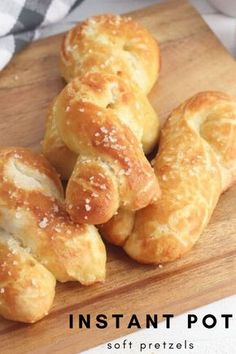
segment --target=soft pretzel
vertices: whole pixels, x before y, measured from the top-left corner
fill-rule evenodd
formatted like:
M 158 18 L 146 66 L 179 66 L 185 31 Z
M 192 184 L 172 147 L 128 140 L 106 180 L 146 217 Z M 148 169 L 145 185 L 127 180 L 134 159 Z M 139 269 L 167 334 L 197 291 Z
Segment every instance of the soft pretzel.
M 79 156 L 74 167 L 72 175 L 69 180 L 66 192 L 67 209 L 74 221 L 98 224 L 108 221 L 116 212 L 119 207 L 129 210 L 136 210 L 146 206 L 160 193 L 156 177 L 142 150 L 142 145 L 145 152 L 151 151 L 158 135 L 159 125 L 156 115 L 146 97 L 137 86 L 114 75 L 103 73 L 89 73 L 83 77 L 72 80 L 55 99 L 50 111 L 43 147 L 44 153 L 47 157 L 65 176 L 69 176 L 75 160 L 75 156 Z M 63 151 L 61 160 L 59 151 Z M 54 151 L 58 151 L 56 159 Z M 65 159 L 65 155 L 71 157 Z
M 189 99 L 173 111 L 165 124 L 161 134 L 159 151 L 155 161 L 154 169 L 159 181 L 162 193 L 161 198 L 155 203 L 131 215 L 127 214 L 118 216 L 105 225 L 103 231 L 111 242 L 123 245 L 126 252 L 133 258 L 140 262 L 147 263 L 160 263 L 175 260 L 192 248 L 209 221 L 220 195 L 236 181 L 236 101 L 221 92 L 202 92 Z M 126 221 L 126 225 L 129 225 L 128 232 L 124 227 L 122 218 Z
M 61 53 L 61 75 L 68 81 L 77 76 L 82 76 L 88 72 L 99 72 L 103 71 L 120 76 L 126 79 L 128 78 L 139 86 L 144 93 L 148 93 L 157 79 L 160 66 L 160 56 L 159 47 L 156 41 L 148 31 L 129 17 L 124 17 L 109 14 L 111 15 L 101 15 L 89 18 L 85 21 L 78 24 L 71 30 L 67 34 L 62 44 Z
M 33 323 L 39 320 L 48 314 L 53 302 L 56 282 L 55 277 L 26 250 L 8 233 L 1 229 L 0 232 L 0 314 L 4 317 L 11 320 Z
M 34 322 L 47 313 L 53 300 L 55 283 L 55 278 L 63 282 L 73 280 L 77 280 L 86 285 L 99 281 L 103 281 L 105 276 L 106 252 L 102 241 L 95 227 L 91 225 L 76 225 L 72 223 L 64 207 L 62 186 L 57 175 L 45 158 L 26 149 L 20 148 L 6 148 L 0 150 L 0 229 L 0 276 L 0 312 L 4 317 L 26 322 Z

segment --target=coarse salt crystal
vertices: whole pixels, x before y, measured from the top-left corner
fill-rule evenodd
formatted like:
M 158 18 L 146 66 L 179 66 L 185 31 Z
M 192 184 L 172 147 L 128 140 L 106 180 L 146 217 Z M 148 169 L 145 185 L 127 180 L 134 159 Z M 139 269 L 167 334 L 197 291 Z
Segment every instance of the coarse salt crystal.
M 107 134 L 108 133 L 108 129 L 104 127 L 101 127 L 100 129 L 103 133 Z
M 36 286 L 37 284 L 36 280 L 34 279 L 32 279 L 31 282 L 33 286 Z
M 95 192 L 94 191 L 91 195 L 91 196 L 96 198 L 96 197 L 100 196 Z
M 86 211 L 90 211 L 91 210 L 91 206 L 89 204 L 85 204 L 85 209 Z
M 117 138 L 110 136 L 109 138 L 110 142 L 114 143 L 117 142 Z
M 54 212 L 58 212 L 59 210 L 59 209 L 58 205 L 54 204 L 53 207 Z
M 46 228 L 48 224 L 48 220 L 45 216 L 39 223 L 39 227 L 42 228 Z

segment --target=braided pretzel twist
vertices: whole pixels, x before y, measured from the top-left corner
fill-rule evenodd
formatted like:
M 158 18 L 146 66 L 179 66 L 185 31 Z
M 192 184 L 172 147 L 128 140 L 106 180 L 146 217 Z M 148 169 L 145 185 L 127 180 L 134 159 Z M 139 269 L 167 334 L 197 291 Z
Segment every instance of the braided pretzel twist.
M 89 73 L 83 77 L 72 80 L 64 89 L 54 101 L 49 116 L 43 147 L 44 153 L 51 162 L 56 165 L 58 170 L 69 176 L 73 167 L 73 172 L 67 186 L 66 195 L 67 209 L 74 221 L 98 224 L 108 221 L 116 212 L 120 208 L 131 210 L 137 210 L 148 204 L 160 194 L 157 180 L 151 167 L 144 155 L 141 144 L 146 152 L 150 151 L 157 138 L 159 125 L 156 115 L 144 94 L 133 84 L 110 74 L 102 73 Z M 75 164 L 75 158 L 79 156 Z
M 140 262 L 147 263 L 160 263 L 174 260 L 191 249 L 208 223 L 221 194 L 236 181 L 236 102 L 225 94 L 217 92 L 202 92 L 189 99 L 173 111 L 165 124 L 161 134 L 159 151 L 155 161 L 154 169 L 159 181 L 162 193 L 161 197 L 156 203 L 138 211 L 135 215 L 126 213 L 119 215 L 104 226 L 103 232 L 108 240 L 114 243 L 123 245 L 126 252 L 133 258 Z M 126 229 L 122 226 L 126 224 Z
M 68 215 L 65 211 L 63 200 L 63 190 L 58 176 L 48 163 L 45 158 L 22 148 L 6 148 L 0 150 L 0 283 L 0 313 L 7 318 L 25 322 L 34 322 L 42 317 L 48 312 L 53 300 L 55 289 L 55 278 L 63 282 L 73 280 L 77 280 L 86 285 L 99 281 L 103 281 L 105 276 L 106 253 L 103 243 L 95 227 L 91 225 L 76 225 L 71 222 Z
M 148 31 L 129 17 L 124 17 L 108 14 L 110 15 L 101 15 L 92 17 L 78 24 L 71 30 L 67 34 L 62 44 L 61 53 L 61 72 L 63 77 L 68 81 L 77 76 L 82 76 L 88 72 L 104 72 L 114 74 L 136 83 L 145 94 L 149 92 L 157 79 L 160 67 L 160 53 L 158 44 Z
M 153 172 L 142 152 L 140 141 L 146 154 L 151 151 L 157 139 L 159 125 L 155 113 L 144 94 L 149 92 L 158 76 L 160 63 L 159 47 L 156 41 L 147 30 L 129 18 L 111 15 L 99 15 L 91 18 L 79 24 L 68 32 L 62 45 L 61 54 L 61 73 L 68 82 L 74 78 L 54 101 L 49 112 L 43 148 L 44 153 L 64 178 L 69 180 L 66 192 L 67 209 L 73 221 L 100 224 L 108 221 L 119 209 L 130 210 L 137 210 L 144 207 L 153 201 L 153 196 L 157 197 L 159 193 L 159 188 Z

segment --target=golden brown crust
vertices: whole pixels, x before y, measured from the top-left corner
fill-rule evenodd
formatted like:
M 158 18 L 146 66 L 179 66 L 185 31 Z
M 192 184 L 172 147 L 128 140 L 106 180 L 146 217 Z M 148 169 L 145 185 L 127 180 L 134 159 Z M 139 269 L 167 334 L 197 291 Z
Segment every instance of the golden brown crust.
M 156 40 L 152 36 L 144 27 L 134 21 L 129 17 L 123 17 L 116 15 L 106 14 L 92 17 L 78 24 L 71 30 L 67 34 L 62 44 L 61 51 L 61 73 L 65 80 L 69 81 L 75 77 L 82 76 L 88 72 L 103 72 L 114 74 L 132 81 L 138 85 L 145 94 L 148 93 L 157 79 L 160 67 L 160 54 L 159 47 Z
M 120 209 L 107 223 L 99 225 L 99 230 L 104 239 L 105 239 L 111 243 L 118 246 L 124 246 L 125 243 L 132 231 L 134 226 L 134 220 L 135 212 L 126 210 L 124 209 Z
M 43 142 L 42 148 L 45 156 L 53 165 L 56 169 L 59 174 L 64 180 L 68 180 L 70 177 L 77 159 L 77 155 L 72 152 L 64 143 L 58 133 L 54 116 L 53 112 L 54 106 L 54 100 L 49 108 L 47 117 L 45 135 Z
M 156 143 L 159 132 L 159 120 L 157 114 L 151 106 L 146 96 L 142 94 L 138 88 L 131 83 L 108 74 L 102 73 L 96 73 L 94 74 L 86 74 L 83 78 L 74 80 L 64 91 L 65 98 L 63 102 L 63 108 L 69 113 L 70 107 L 69 102 L 75 100 L 83 100 L 94 105 L 95 110 L 92 112 L 99 117 L 101 110 L 105 110 L 116 115 L 120 121 L 127 125 L 141 143 L 145 154 L 151 153 Z M 68 180 L 72 173 L 76 160 L 76 154 L 67 146 L 58 132 L 55 109 L 58 98 L 55 98 L 49 108 L 48 112 L 45 135 L 43 142 L 43 153 L 57 170 L 63 179 Z M 79 108 L 83 111 L 83 105 Z M 83 112 L 79 112 L 81 117 Z M 77 95 L 75 91 L 79 91 Z
M 135 213 L 134 227 L 129 237 L 125 236 L 127 240 L 124 246 L 125 251 L 133 258 L 142 263 L 160 263 L 174 260 L 187 252 L 196 242 L 209 221 L 221 193 L 236 181 L 236 102 L 225 94 L 217 92 L 202 92 L 189 99 L 173 111 L 164 126 L 161 135 L 159 151 L 155 161 L 154 169 L 159 181 L 162 193 L 161 198 L 155 203 Z M 114 230 L 117 225 L 111 221 L 107 227 L 109 233 L 105 236 L 112 241 L 115 234 Z
M 146 98 L 136 86 L 113 75 L 102 73 L 90 73 L 81 78 L 77 78 L 67 85 L 55 100 L 52 111 L 52 119 L 58 130 L 58 134 L 65 145 L 71 151 L 79 156 L 68 184 L 66 193 L 67 209 L 74 221 L 98 224 L 108 221 L 115 213 L 119 207 L 129 210 L 136 210 L 148 205 L 159 192 L 158 183 L 151 167 L 145 157 L 139 142 L 143 140 L 146 151 L 153 147 L 153 140 L 157 138 L 159 123 L 153 110 Z M 145 125 L 150 128 L 145 130 Z
M 54 276 L 42 265 L 35 259 L 23 248 L 19 244 L 11 235 L 0 229 L 0 314 L 4 317 L 16 321 L 31 323 L 35 322 L 47 315 L 51 307 L 54 298 L 56 281 Z
M 59 178 L 46 159 L 23 148 L 4 148 L 0 152 L 0 226 L 10 233 L 26 247 L 31 249 L 32 254 L 44 264 L 54 275 L 59 281 L 77 280 L 84 284 L 88 284 L 98 281 L 104 280 L 106 255 L 104 246 L 98 233 L 94 226 L 90 225 L 76 225 L 72 223 L 64 207 L 62 188 Z
M 91 225 L 85 225 L 73 224 L 65 210 L 62 185 L 57 174 L 44 157 L 23 148 L 1 148 L 0 153 L 0 288 L 0 314 L 7 318 L 25 322 L 34 322 L 46 315 L 52 303 L 55 290 L 55 278 L 62 282 L 76 280 L 86 285 L 104 280 L 105 274 L 106 253 L 104 245 L 95 227 Z
M 159 121 L 145 94 L 149 91 L 158 77 L 160 62 L 159 46 L 149 32 L 130 18 L 111 15 L 100 15 L 91 18 L 79 24 L 69 31 L 62 44 L 61 53 L 61 73 L 67 81 L 71 81 L 54 101 L 49 111 L 46 131 L 43 147 L 44 154 L 57 169 L 65 180 L 70 176 L 66 192 L 67 210 L 74 221 L 95 224 L 105 223 L 114 215 L 119 208 L 129 212 L 145 207 L 160 193 L 156 178 L 143 153 L 142 148 L 146 154 L 151 152 L 157 140 L 159 129 Z M 79 157 L 75 164 L 76 155 Z

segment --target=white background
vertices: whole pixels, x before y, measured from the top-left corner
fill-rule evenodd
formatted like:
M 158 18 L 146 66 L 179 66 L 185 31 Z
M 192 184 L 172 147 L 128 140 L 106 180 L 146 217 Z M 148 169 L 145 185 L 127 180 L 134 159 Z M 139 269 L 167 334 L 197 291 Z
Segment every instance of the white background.
M 124 351 L 120 349 L 114 350 L 107 350 L 105 345 L 84 352 L 84 354 L 104 354 L 108 353 L 112 354 L 139 353 L 139 343 L 144 342 L 149 343 L 164 342 L 162 341 L 180 343 L 185 339 L 194 343 L 195 349 L 191 350 L 160 350 L 150 349 L 142 352 L 146 354 L 162 353 L 160 354 L 192 354 L 236 354 L 236 320 L 231 321 L 231 325 L 230 329 L 224 329 L 223 322 L 220 318 L 221 313 L 235 313 L 236 305 L 236 295 L 219 301 L 192 311 L 194 313 L 198 315 L 199 322 L 192 330 L 188 330 L 186 324 L 186 314 L 177 317 L 173 320 L 171 329 L 166 329 L 163 322 L 158 329 L 141 330 L 131 335 L 116 340 L 111 343 L 122 343 L 124 339 L 133 342 L 134 349 Z M 97 13 L 108 12 L 122 13 L 144 7 L 162 1 L 152 0 L 85 0 L 81 5 L 66 18 L 58 24 L 42 30 L 38 33 L 38 37 L 43 37 L 64 31 L 70 28 L 73 24 L 82 19 Z M 215 9 L 205 0 L 191 0 L 192 3 L 202 15 L 204 19 L 212 29 L 232 55 L 236 58 L 236 19 L 224 15 L 220 13 Z M 215 328 L 210 330 L 204 328 L 201 324 L 201 318 L 208 313 L 212 313 L 217 317 L 218 322 Z M 221 0 L 223 2 L 228 0 Z

